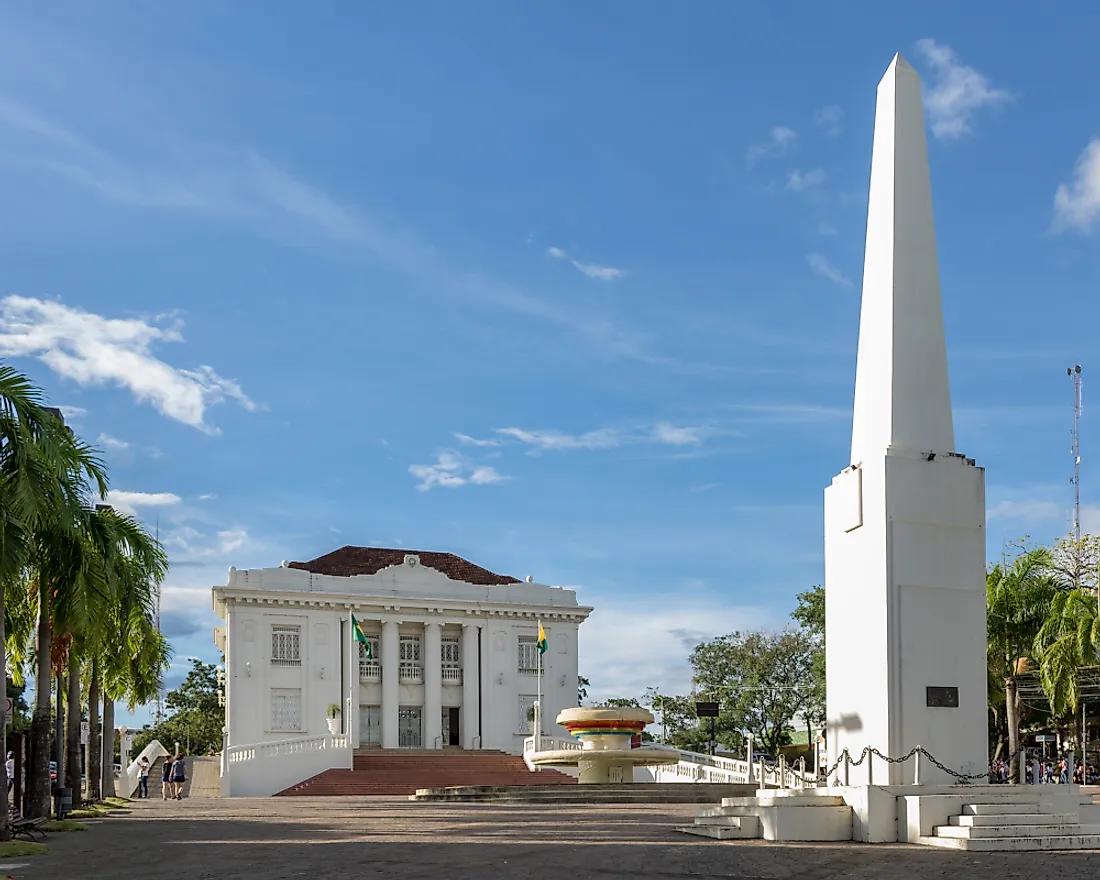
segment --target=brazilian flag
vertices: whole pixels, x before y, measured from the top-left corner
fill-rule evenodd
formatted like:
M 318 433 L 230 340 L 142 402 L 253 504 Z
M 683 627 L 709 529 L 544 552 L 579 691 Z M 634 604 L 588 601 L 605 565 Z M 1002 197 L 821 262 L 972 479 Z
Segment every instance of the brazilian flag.
M 546 634 L 540 621 L 538 625 L 538 632 L 537 647 L 540 653 L 545 653 L 548 648 L 548 643 Z
M 369 660 L 374 660 L 371 643 L 364 633 L 359 622 L 357 620 L 353 614 L 351 617 L 352 629 L 355 640 L 364 646 L 363 658 Z

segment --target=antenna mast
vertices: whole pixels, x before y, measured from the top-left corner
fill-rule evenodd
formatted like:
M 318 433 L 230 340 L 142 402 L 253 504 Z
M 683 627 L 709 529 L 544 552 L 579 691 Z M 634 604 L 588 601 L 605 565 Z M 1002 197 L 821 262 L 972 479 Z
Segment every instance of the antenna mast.
M 1074 395 L 1074 407 L 1071 451 L 1074 458 L 1074 472 L 1071 481 L 1074 488 L 1073 533 L 1075 541 L 1079 544 L 1081 538 L 1079 478 L 1080 474 L 1079 425 L 1082 412 L 1082 369 L 1079 364 L 1067 369 L 1067 374 L 1072 378 Z
M 163 703 L 162 682 L 157 684 L 157 692 L 155 704 L 155 719 L 157 726 L 163 721 Z M 161 630 L 161 585 L 159 582 L 156 586 L 155 627 L 159 637 Z M 155 527 L 155 537 L 158 547 L 160 546 L 159 537 L 159 510 L 156 514 Z

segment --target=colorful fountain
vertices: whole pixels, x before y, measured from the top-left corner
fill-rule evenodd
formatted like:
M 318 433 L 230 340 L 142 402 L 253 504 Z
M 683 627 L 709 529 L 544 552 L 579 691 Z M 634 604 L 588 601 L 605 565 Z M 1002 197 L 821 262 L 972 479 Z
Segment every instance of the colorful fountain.
M 634 778 L 633 768 L 637 765 L 677 764 L 679 757 L 677 752 L 655 748 L 631 748 L 631 738 L 641 733 L 655 718 L 648 710 L 640 708 L 579 707 L 562 710 L 555 721 L 583 744 L 581 749 L 537 751 L 529 756 L 532 763 L 545 766 L 577 766 L 579 773 L 578 782 L 584 784 L 632 783 Z

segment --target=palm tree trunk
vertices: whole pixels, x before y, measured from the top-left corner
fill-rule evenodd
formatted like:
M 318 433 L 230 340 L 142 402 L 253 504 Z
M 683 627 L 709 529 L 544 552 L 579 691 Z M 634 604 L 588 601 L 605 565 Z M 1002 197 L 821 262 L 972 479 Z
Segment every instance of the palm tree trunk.
M 76 650 L 71 647 L 67 667 L 67 692 L 66 697 L 67 709 L 65 739 L 66 762 L 65 786 L 72 789 L 73 805 L 81 804 L 81 768 L 80 763 L 81 701 L 80 662 Z
M 99 667 L 97 658 L 93 657 L 91 661 L 91 678 L 88 701 L 89 711 L 89 738 L 87 750 L 87 762 L 89 798 L 94 801 L 101 801 L 102 795 L 100 765 L 101 746 L 99 716 L 100 689 L 99 676 Z
M 51 648 L 50 608 L 48 590 L 45 582 L 39 581 L 39 614 L 37 640 L 36 689 L 36 701 L 31 727 L 31 757 L 27 781 L 26 816 L 30 818 L 48 816 L 50 805 L 49 755 L 52 723 L 50 702 L 52 677 L 50 668 Z
M 5 769 L 0 772 L 0 779 L 3 783 L 2 787 L 2 800 L 0 800 L 0 841 L 6 841 L 10 839 L 10 832 L 8 826 L 9 804 L 5 762 Z M 6 664 L 6 651 L 1 648 L 6 644 L 5 615 L 0 612 L 0 679 L 7 683 Z M 0 706 L 0 730 L 7 730 L 6 704 Z M 0 576 L 0 609 L 4 609 L 4 579 Z
M 1010 676 L 1005 679 L 1006 708 L 1005 713 L 1008 731 L 1008 759 L 1010 763 L 1009 780 L 1023 781 L 1018 779 L 1019 757 L 1017 753 L 1019 746 L 1019 723 L 1017 693 L 1017 684 L 1014 676 Z
M 114 762 L 114 743 L 115 735 L 114 712 L 115 707 L 114 702 L 105 691 L 103 697 L 103 735 L 102 740 L 103 746 L 101 776 L 102 793 L 103 797 L 115 797 Z

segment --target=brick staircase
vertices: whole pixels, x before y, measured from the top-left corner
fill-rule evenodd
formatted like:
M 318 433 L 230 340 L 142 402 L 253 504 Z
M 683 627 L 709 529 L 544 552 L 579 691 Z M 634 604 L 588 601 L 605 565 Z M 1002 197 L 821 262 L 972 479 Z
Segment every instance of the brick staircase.
M 419 789 L 472 785 L 483 786 L 541 786 L 576 783 L 574 778 L 553 770 L 530 771 L 521 757 L 491 750 L 460 751 L 402 750 L 362 750 L 355 754 L 353 770 L 332 769 L 326 771 L 280 792 L 274 796 L 376 796 L 413 795 Z

